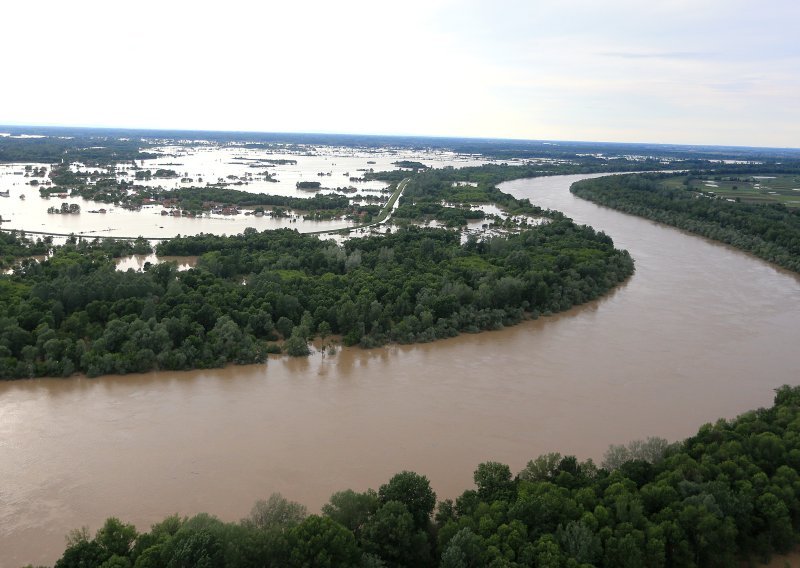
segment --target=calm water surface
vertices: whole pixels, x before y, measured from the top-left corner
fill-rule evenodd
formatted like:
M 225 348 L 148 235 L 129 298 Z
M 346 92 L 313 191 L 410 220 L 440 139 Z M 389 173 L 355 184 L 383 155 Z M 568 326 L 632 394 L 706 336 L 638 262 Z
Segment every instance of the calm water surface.
M 307 145 L 288 153 L 273 149 L 251 149 L 240 146 L 195 146 L 169 146 L 153 149 L 160 157 L 136 162 L 140 168 L 149 170 L 166 169 L 175 171 L 180 177 L 135 180 L 136 185 L 172 189 L 204 185 L 221 181 L 231 183 L 227 188 L 241 191 L 308 198 L 317 193 L 296 189 L 297 181 L 319 181 L 322 185 L 320 193 L 330 193 L 345 187 L 356 189 L 355 198 L 377 197 L 389 184 L 377 180 L 351 182 L 350 177 L 363 178 L 365 170 L 386 171 L 398 169 L 394 162 L 401 160 L 419 161 L 431 167 L 468 167 L 494 162 L 480 157 L 444 151 L 386 149 L 371 151 L 340 147 Z M 50 169 L 50 165 L 16 163 L 0 165 L 0 191 L 9 191 L 10 198 L 0 198 L 0 216 L 6 229 L 106 237 L 129 237 L 142 236 L 153 239 L 202 233 L 237 234 L 250 226 L 259 230 L 291 228 L 304 232 L 336 230 L 352 226 L 353 222 L 348 220 L 306 221 L 300 218 L 237 216 L 205 214 L 199 218 L 163 216 L 161 205 L 146 205 L 136 212 L 114 205 L 74 197 L 41 199 L 38 187 L 28 185 L 30 181 L 47 182 L 49 177 L 25 177 L 25 166 Z M 131 162 L 115 164 L 114 173 L 118 181 L 134 181 L 135 171 Z M 48 207 L 59 208 L 64 202 L 81 206 L 81 214 L 65 215 L 47 214 Z M 109 175 L 109 169 L 73 164 L 72 168 L 82 172 Z M 295 160 L 291 164 L 263 165 L 263 160 Z M 268 182 L 259 174 L 269 171 L 277 181 Z M 89 213 L 102 209 L 107 213 Z
M 472 485 L 472 472 L 481 461 L 499 460 L 519 471 L 528 460 L 551 450 L 599 460 L 608 445 L 654 434 L 675 440 L 693 433 L 702 423 L 770 404 L 775 386 L 798 383 L 800 366 L 795 343 L 800 334 L 800 280 L 738 251 L 575 199 L 567 188 L 582 175 L 509 182 L 502 189 L 606 231 L 636 258 L 637 274 L 606 298 L 559 315 L 496 332 L 464 336 L 431 344 L 370 350 L 344 350 L 334 357 L 313 356 L 307 360 L 272 359 L 265 365 L 183 373 L 158 373 L 97 379 L 33 380 L 0 385 L 0 566 L 54 561 L 63 549 L 65 532 L 85 524 L 95 531 L 107 516 L 116 515 L 145 529 L 168 514 L 207 511 L 231 521 L 245 516 L 253 502 L 276 490 L 316 511 L 335 490 L 376 488 L 394 473 L 407 468 L 428 475 L 440 498 L 453 497 Z

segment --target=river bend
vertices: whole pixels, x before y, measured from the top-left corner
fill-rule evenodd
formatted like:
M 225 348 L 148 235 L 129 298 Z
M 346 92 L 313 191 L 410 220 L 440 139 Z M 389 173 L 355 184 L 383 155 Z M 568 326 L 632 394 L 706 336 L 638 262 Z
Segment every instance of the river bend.
M 502 330 L 412 346 L 395 346 L 373 350 L 347 349 L 332 357 L 313 356 L 307 360 L 271 359 L 268 364 L 208 371 L 87 378 L 27 380 L 0 384 L 0 567 L 52 562 L 62 553 L 66 531 L 86 524 L 94 532 L 107 516 L 118 516 L 142 529 L 167 515 L 208 511 L 230 521 L 245 516 L 253 502 L 275 491 L 317 510 L 335 490 L 375 488 L 405 468 L 428 475 L 440 498 L 454 497 L 472 484 L 472 473 L 479 462 L 498 459 L 517 471 L 540 453 L 556 451 L 599 460 L 607 445 L 656 434 L 673 440 L 692 434 L 702 423 L 770 404 L 775 386 L 799 383 L 800 359 L 796 352 L 800 329 L 800 279 L 737 250 L 574 198 L 567 190 L 572 182 L 589 176 L 558 176 L 508 182 L 501 189 L 605 231 L 636 259 L 636 273 L 629 281 L 604 298 L 562 314 Z

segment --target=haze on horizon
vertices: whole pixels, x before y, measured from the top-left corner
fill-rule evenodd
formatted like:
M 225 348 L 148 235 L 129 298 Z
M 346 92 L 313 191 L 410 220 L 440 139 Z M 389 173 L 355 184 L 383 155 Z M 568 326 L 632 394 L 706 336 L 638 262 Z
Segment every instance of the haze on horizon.
M 171 129 L 350 133 L 789 147 L 800 147 L 800 44 L 794 36 L 800 5 L 793 0 L 766 0 L 758 4 L 747 0 L 669 0 L 647 4 L 630 0 L 498 1 L 413 0 L 394 4 L 349 0 L 334 2 L 253 3 L 240 0 L 207 3 L 142 1 L 125 7 L 92 0 L 67 3 L 45 0 L 11 3 L 4 8 L 6 25 L 0 43 L 5 58 L 0 96 L 0 124 L 86 126 Z

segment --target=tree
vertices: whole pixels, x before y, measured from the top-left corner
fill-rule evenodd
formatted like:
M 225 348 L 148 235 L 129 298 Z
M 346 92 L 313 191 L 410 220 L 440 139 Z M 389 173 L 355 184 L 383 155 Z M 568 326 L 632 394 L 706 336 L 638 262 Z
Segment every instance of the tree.
M 330 324 L 326 321 L 321 321 L 317 327 L 317 332 L 323 341 L 330 335 L 331 335 L 332 331 Z
M 323 514 L 329 517 L 354 533 L 358 537 L 361 529 L 368 520 L 377 510 L 380 503 L 377 493 L 371 489 L 363 493 L 358 493 L 349 489 L 332 494 L 329 502 L 322 507 Z
M 442 555 L 440 568 L 478 568 L 485 565 L 485 551 L 480 537 L 474 534 L 470 528 L 466 527 L 457 532 L 448 543 Z
M 207 514 L 200 514 L 185 521 L 172 537 L 165 542 L 160 553 L 162 561 L 171 568 L 223 568 L 225 553 L 225 525 L 218 519 Z
M 296 357 L 307 356 L 310 352 L 307 341 L 302 332 L 300 326 L 295 326 L 290 338 L 285 343 L 286 352 L 291 356 Z
M 415 526 L 414 518 L 404 503 L 397 501 L 387 501 L 367 522 L 363 528 L 361 539 L 362 547 L 366 552 L 376 554 L 391 567 L 418 566 L 423 566 L 429 562 L 430 551 L 427 539 L 426 533 Z
M 539 456 L 534 460 L 529 461 L 525 468 L 518 474 L 519 479 L 527 481 L 547 481 L 553 479 L 557 473 L 558 467 L 562 460 L 561 453 L 554 452 L 554 453 L 543 454 Z
M 289 545 L 290 565 L 299 568 L 311 567 L 327 568 L 353 566 L 357 564 L 360 554 L 353 534 L 344 527 L 327 517 L 321 517 L 317 515 L 311 515 L 298 525 L 291 529 L 288 534 Z
M 594 562 L 599 549 L 599 545 L 592 530 L 583 523 L 576 521 L 571 521 L 565 526 L 560 526 L 556 534 L 557 539 L 560 544 L 562 549 L 571 557 L 581 563 L 590 563 Z
M 294 325 L 291 319 L 285 316 L 281 316 L 275 324 L 275 328 L 281 335 L 284 339 L 288 339 L 293 331 Z
M 404 504 L 413 518 L 416 527 L 422 529 L 426 528 L 429 522 L 430 516 L 436 504 L 436 495 L 431 488 L 427 477 L 408 471 L 404 471 L 393 476 L 387 484 L 381 486 L 378 493 L 381 503 L 385 504 L 391 501 L 398 501 Z
M 107 559 L 109 555 L 100 544 L 93 540 L 81 540 L 68 545 L 61 558 L 55 563 L 54 568 L 82 568 L 98 566 Z
M 242 520 L 243 525 L 261 529 L 278 528 L 282 530 L 288 529 L 300 523 L 308 514 L 305 505 L 287 500 L 279 493 L 272 493 L 267 500 L 259 500 L 254 504 L 248 517 Z
M 649 437 L 645 440 L 633 440 L 626 445 L 611 445 L 606 452 L 602 464 L 603 468 L 611 470 L 619 468 L 624 462 L 635 460 L 639 460 L 654 464 L 659 463 L 663 458 L 669 447 L 668 441 L 662 438 L 656 437 Z
M 514 496 L 514 485 L 512 481 L 512 475 L 509 466 L 498 462 L 485 462 L 480 464 L 474 473 L 474 479 L 475 483 L 478 487 L 478 494 L 481 500 L 490 503 L 497 500 L 511 501 Z
M 111 555 L 115 555 L 125 557 L 129 555 L 133 544 L 137 536 L 136 528 L 132 525 L 123 523 L 118 519 L 113 517 L 106 520 L 105 524 L 97 532 L 95 540 L 99 545 Z

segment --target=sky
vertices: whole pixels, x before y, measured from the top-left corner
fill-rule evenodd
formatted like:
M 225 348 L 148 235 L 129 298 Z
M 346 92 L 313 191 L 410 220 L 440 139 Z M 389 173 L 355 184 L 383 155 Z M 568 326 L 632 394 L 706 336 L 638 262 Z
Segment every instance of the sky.
M 800 147 L 800 3 L 796 0 L 636 0 L 410 0 L 386 2 L 352 0 L 280 2 L 145 0 L 129 3 L 81 0 L 31 0 L 4 3 L 0 35 L 0 124 L 15 124 L 283 132 L 316 132 L 789 147 Z

